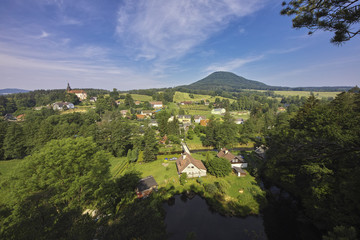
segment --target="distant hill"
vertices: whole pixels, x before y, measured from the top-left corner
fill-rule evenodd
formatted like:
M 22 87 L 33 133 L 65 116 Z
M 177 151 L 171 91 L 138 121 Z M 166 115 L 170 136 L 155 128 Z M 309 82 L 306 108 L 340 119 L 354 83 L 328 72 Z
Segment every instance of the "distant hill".
M 28 90 L 21 89 L 11 88 L 8 88 L 4 89 L 0 89 L 0 95 L 4 95 L 18 93 L 25 93 L 30 91 Z
M 247 78 L 242 77 L 230 72 L 226 72 L 218 71 L 220 72 L 215 72 L 200 80 L 187 86 L 182 86 L 190 89 L 213 90 L 219 90 L 217 89 L 226 90 L 249 89 L 272 89 L 272 87 L 260 82 L 246 79 Z
M 213 73 L 202 79 L 192 84 L 183 86 L 179 86 L 179 88 L 183 88 L 197 90 L 212 90 L 237 91 L 243 89 L 266 90 L 270 90 L 299 91 L 346 91 L 352 88 L 348 86 L 324 87 L 295 87 L 295 88 L 275 86 L 270 86 L 258 81 L 250 80 L 230 72 L 219 71 Z

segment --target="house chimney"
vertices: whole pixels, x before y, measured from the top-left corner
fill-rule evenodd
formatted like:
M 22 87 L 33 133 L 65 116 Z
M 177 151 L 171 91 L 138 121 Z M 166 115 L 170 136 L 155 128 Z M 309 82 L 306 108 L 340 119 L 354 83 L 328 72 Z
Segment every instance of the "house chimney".
M 228 150 L 225 150 L 225 154 L 228 154 Z
M 185 153 L 183 156 L 182 154 L 183 159 L 183 161 L 186 157 Z

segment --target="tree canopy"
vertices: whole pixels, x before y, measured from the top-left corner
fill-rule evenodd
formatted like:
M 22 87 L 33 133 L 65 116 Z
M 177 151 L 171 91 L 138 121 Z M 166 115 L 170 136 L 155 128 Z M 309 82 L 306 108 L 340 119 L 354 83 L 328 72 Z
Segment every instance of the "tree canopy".
M 360 29 L 359 25 L 360 19 L 360 7 L 359 0 L 345 0 L 341 1 L 337 0 L 292 0 L 287 3 L 283 2 L 284 9 L 282 9 L 281 14 L 290 16 L 295 15 L 292 21 L 294 28 L 309 28 L 309 34 L 311 34 L 318 29 L 327 31 L 334 32 L 334 36 L 330 41 L 335 44 L 339 44 L 348 41 L 360 33 Z

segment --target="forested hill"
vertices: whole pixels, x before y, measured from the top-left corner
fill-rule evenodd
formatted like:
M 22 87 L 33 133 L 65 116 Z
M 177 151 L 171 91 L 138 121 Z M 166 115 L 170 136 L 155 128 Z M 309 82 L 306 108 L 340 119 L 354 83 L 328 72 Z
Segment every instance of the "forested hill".
M 17 93 L 21 93 L 30 92 L 27 90 L 21 89 L 11 88 L 8 88 L 4 89 L 0 89 L 0 95 L 3 95 Z
M 217 90 L 219 89 L 224 90 L 247 89 L 272 89 L 272 87 L 260 82 L 246 79 L 247 78 L 242 77 L 230 72 L 224 72 L 218 71 L 220 72 L 215 72 L 200 80 L 185 87 L 193 89 L 210 90 Z
M 299 91 L 348 91 L 353 87 L 347 86 L 340 86 L 330 87 L 326 86 L 322 87 L 295 87 L 295 88 L 275 86 L 270 86 L 258 81 L 250 80 L 230 72 L 219 71 L 213 73 L 202 79 L 192 84 L 183 86 L 178 86 L 181 88 L 197 90 L 209 90 L 216 91 L 214 90 L 233 91 L 237 91 L 243 89 L 269 90 Z

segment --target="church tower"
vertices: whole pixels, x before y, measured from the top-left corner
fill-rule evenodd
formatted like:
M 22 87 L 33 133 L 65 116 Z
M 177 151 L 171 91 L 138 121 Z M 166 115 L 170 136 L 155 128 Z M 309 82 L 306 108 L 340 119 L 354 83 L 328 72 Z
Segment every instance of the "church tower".
M 67 87 L 67 92 L 71 91 L 71 88 L 68 82 Z

